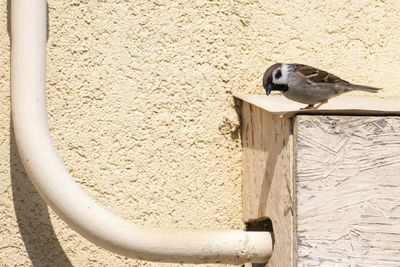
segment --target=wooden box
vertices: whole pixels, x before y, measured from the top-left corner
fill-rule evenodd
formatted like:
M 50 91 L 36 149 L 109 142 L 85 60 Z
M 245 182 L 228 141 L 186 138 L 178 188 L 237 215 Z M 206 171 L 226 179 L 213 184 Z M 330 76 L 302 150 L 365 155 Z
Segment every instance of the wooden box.
M 279 96 L 237 95 L 241 106 L 241 136 L 243 148 L 243 211 L 244 221 L 250 225 L 268 219 L 272 222 L 275 242 L 273 255 L 266 266 L 400 266 L 400 99 L 381 99 L 373 97 L 337 97 L 317 111 L 298 111 L 304 106 Z

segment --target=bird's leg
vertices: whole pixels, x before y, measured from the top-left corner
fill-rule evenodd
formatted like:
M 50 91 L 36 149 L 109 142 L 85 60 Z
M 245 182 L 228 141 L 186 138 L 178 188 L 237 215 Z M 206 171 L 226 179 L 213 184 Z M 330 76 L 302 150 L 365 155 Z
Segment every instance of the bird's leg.
M 314 104 L 309 104 L 307 107 L 299 109 L 302 110 L 307 110 L 314 109 Z
M 324 100 L 320 102 L 317 106 L 313 107 L 314 110 L 316 110 L 324 104 L 328 102 L 327 100 Z

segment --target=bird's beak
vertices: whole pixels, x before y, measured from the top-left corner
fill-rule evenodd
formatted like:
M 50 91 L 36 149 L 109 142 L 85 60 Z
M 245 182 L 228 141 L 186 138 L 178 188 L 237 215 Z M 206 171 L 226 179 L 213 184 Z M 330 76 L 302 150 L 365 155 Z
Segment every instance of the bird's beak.
M 273 86 L 272 84 L 268 84 L 266 88 L 265 87 L 266 93 L 267 97 L 268 96 L 272 90 Z

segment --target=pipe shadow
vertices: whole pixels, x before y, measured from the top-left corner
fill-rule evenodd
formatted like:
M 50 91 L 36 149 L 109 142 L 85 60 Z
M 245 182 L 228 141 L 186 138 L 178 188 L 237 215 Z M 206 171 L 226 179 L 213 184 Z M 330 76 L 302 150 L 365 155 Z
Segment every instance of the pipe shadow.
M 60 266 L 71 267 L 73 266 L 64 251 L 59 242 L 52 226 L 46 202 L 41 197 L 26 174 L 17 149 L 12 121 L 12 116 L 10 113 L 10 168 L 12 192 L 15 213 L 19 230 L 27 252 L 33 267 L 50 266 Z M 11 0 L 7 0 L 7 27 L 10 43 L 12 42 L 11 33 Z M 47 38 L 48 36 L 48 7 L 47 5 Z
M 33 266 L 67 266 L 65 267 L 73 266 L 65 253 L 58 240 L 51 223 L 46 202 L 41 197 L 32 184 L 27 175 L 20 159 L 15 140 L 14 131 L 11 123 L 10 128 L 10 167 L 12 191 L 15 215 L 16 215 L 18 227 L 27 252 Z

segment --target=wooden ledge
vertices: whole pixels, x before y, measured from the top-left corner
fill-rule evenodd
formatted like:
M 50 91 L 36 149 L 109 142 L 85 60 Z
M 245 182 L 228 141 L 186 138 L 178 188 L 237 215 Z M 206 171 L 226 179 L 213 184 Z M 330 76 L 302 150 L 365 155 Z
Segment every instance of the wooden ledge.
M 400 98 L 381 98 L 373 96 L 346 96 L 346 95 L 335 97 L 321 107 L 321 109 L 315 110 L 299 110 L 307 105 L 305 104 L 298 103 L 288 99 L 283 96 L 277 95 L 268 96 L 264 95 L 248 94 L 234 94 L 233 96 L 238 99 L 245 101 L 258 107 L 273 113 L 282 117 L 292 117 L 300 114 L 305 115 L 367 115 L 371 116 L 376 115 L 400 115 Z
M 355 265 L 366 266 L 379 266 L 383 263 L 389 266 L 399 266 L 400 237 L 400 200 L 399 196 L 400 184 L 399 174 L 400 164 L 400 98 L 379 98 L 375 96 L 340 96 L 333 99 L 319 110 L 301 110 L 305 105 L 291 101 L 282 96 L 250 95 L 233 95 L 241 102 L 241 138 L 243 150 L 243 220 L 247 223 L 262 223 L 272 229 L 274 234 L 274 251 L 266 267 Z M 268 218 L 272 225 L 266 223 Z

